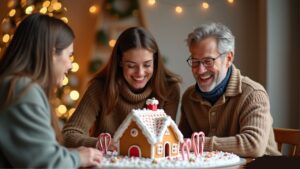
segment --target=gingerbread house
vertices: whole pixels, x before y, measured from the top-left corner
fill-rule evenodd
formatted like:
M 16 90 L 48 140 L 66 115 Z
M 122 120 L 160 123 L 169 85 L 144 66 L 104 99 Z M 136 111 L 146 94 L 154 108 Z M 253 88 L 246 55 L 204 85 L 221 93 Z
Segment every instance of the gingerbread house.
M 150 104 L 151 109 L 136 109 L 132 110 L 130 114 L 126 118 L 117 130 L 113 138 L 115 143 L 116 143 L 119 155 L 140 157 L 156 159 L 161 158 L 170 157 L 174 157 L 179 155 L 180 143 L 184 142 L 183 141 L 183 136 L 176 124 L 171 118 L 170 116 L 167 116 L 163 109 L 152 108 Z

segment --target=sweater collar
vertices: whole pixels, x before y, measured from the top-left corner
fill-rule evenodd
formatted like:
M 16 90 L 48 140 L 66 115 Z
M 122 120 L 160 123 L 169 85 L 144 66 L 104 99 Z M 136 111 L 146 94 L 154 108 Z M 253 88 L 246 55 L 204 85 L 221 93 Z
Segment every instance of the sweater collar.
M 204 92 L 200 90 L 199 85 L 197 85 L 195 86 L 196 90 L 196 92 L 200 95 L 206 100 L 208 100 L 211 104 L 215 104 L 219 97 L 223 95 L 225 91 L 229 81 L 232 71 L 232 65 L 228 70 L 225 77 L 221 82 L 221 83 L 216 86 L 213 90 L 209 92 Z
M 232 69 L 231 76 L 230 76 L 228 84 L 225 90 L 224 96 L 227 97 L 233 97 L 242 93 L 242 75 L 240 74 L 240 70 L 235 67 L 235 65 L 232 65 Z M 203 102 L 205 101 L 202 96 L 201 96 L 195 91 L 191 93 L 190 98 L 195 101 L 199 101 Z
M 124 101 L 127 101 L 131 103 L 138 103 L 142 101 L 143 101 L 151 96 L 152 91 L 150 85 L 147 84 L 145 87 L 144 91 L 143 91 L 139 93 L 135 93 L 131 90 L 126 82 L 122 82 L 119 86 L 120 98 L 121 96 Z

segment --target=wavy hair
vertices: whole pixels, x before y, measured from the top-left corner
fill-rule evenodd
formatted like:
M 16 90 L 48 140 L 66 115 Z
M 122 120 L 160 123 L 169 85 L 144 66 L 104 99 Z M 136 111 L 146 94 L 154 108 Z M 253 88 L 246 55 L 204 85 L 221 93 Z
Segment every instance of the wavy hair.
M 169 100 L 166 98 L 168 86 L 171 83 L 177 83 L 181 82 L 181 78 L 177 75 L 168 70 L 164 65 L 163 60 L 161 55 L 157 44 L 154 38 L 149 31 L 144 28 L 140 27 L 132 27 L 127 29 L 119 36 L 113 49 L 109 60 L 106 66 L 99 72 L 95 76 L 91 81 L 101 79 L 101 81 L 104 81 L 105 96 L 110 99 L 103 99 L 105 106 L 102 106 L 104 112 L 108 114 L 112 111 L 118 100 L 119 94 L 119 86 L 122 80 L 124 80 L 122 67 L 120 65 L 122 59 L 123 53 L 129 50 L 134 49 L 140 49 L 138 48 L 146 49 L 153 52 L 154 62 L 154 71 L 152 77 L 149 81 L 147 85 L 150 85 L 155 95 L 161 100 Z
M 11 104 L 16 99 L 26 92 L 27 89 L 34 83 L 38 83 L 44 91 L 50 101 L 53 96 L 56 81 L 54 76 L 53 63 L 53 56 L 54 52 L 59 55 L 63 49 L 67 48 L 73 41 L 75 37 L 71 28 L 61 20 L 56 18 L 41 14 L 36 13 L 28 16 L 24 19 L 22 21 L 16 30 L 12 40 L 3 55 L 0 61 L 0 81 L 3 81 L 6 77 L 11 76 L 12 78 L 8 85 L 8 89 L 5 95 L 7 99 L 6 99 L 5 103 L 1 103 L 0 108 L 1 109 Z M 14 93 L 16 83 L 20 77 L 27 77 L 31 79 L 31 83 L 23 89 L 21 93 Z M 51 109 L 52 115 L 52 125 L 56 132 L 58 141 L 62 142 L 62 138 L 55 113 Z

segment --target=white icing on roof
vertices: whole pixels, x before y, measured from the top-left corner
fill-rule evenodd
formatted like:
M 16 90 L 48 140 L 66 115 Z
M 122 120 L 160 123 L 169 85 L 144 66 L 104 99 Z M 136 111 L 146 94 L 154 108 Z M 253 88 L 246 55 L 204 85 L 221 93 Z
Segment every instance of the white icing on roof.
M 165 110 L 159 109 L 155 111 L 154 111 L 147 109 L 134 109 L 126 118 L 117 130 L 114 135 L 114 142 L 117 142 L 121 137 L 132 121 L 135 121 L 136 123 L 140 128 L 150 144 L 154 145 L 156 143 L 162 141 L 164 135 L 168 127 L 171 126 L 177 136 L 179 141 L 183 143 L 183 136 L 176 124 L 171 118 L 171 117 L 166 115 L 164 111 Z

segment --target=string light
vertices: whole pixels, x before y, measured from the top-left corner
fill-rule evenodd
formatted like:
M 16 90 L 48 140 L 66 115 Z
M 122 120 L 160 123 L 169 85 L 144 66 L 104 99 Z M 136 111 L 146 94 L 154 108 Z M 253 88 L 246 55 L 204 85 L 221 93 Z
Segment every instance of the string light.
M 46 7 L 42 7 L 39 12 L 43 14 L 46 14 L 47 12 L 47 8 Z
M 61 17 L 61 21 L 62 20 L 66 23 L 68 23 L 68 18 L 66 17 Z
M 210 0 L 200 0 L 200 3 L 197 5 L 189 3 L 191 1 L 185 1 L 185 3 L 180 2 L 182 3 L 179 5 L 178 3 L 171 1 L 159 1 L 157 2 L 163 3 L 172 7 L 173 8 L 174 8 L 176 14 L 180 14 L 183 13 L 186 7 L 190 7 L 199 6 L 200 9 L 203 10 L 208 10 L 210 7 Z M 155 6 L 156 2 L 155 0 L 148 0 L 147 3 L 149 7 Z M 235 3 L 235 0 L 223 0 L 226 2 L 231 5 Z
M 74 61 L 74 57 L 73 54 L 70 58 L 70 61 L 73 62 Z
M 60 118 L 61 117 L 67 112 L 67 107 L 64 105 L 63 104 L 59 105 L 56 109 L 57 114 Z
M 43 7 L 48 8 L 50 5 L 50 1 L 44 1 L 42 5 Z
M 53 10 L 58 11 L 61 9 L 62 5 L 60 2 L 57 2 L 53 4 Z
M 207 2 L 203 2 L 201 5 L 202 8 L 204 9 L 208 9 L 209 8 L 209 4 Z
M 16 14 L 16 10 L 14 9 L 10 10 L 10 11 L 8 15 L 11 17 L 12 17 Z
M 3 42 L 5 43 L 9 42 L 10 36 L 9 34 L 4 34 L 3 38 L 2 39 Z
M 70 93 L 70 98 L 73 100 L 78 100 L 80 95 L 79 96 L 79 92 L 75 90 L 72 90 Z
M 115 45 L 116 41 L 115 39 L 111 39 L 109 42 L 109 45 L 112 49 Z
M 68 84 L 69 82 L 69 81 L 68 77 L 65 76 L 62 83 L 64 86 Z
M 156 3 L 156 1 L 154 0 L 148 0 L 148 5 L 150 6 L 154 6 Z
M 72 67 L 71 71 L 73 72 L 77 72 L 79 69 L 79 64 L 75 62 L 72 63 Z
M 227 0 L 228 3 L 233 4 L 234 2 L 234 0 Z
M 180 6 L 176 6 L 175 8 L 175 12 L 179 14 L 181 14 L 183 12 L 183 8 Z
M 89 12 L 92 14 L 97 14 L 98 13 L 100 8 L 99 9 L 98 5 L 93 5 L 89 8 Z

